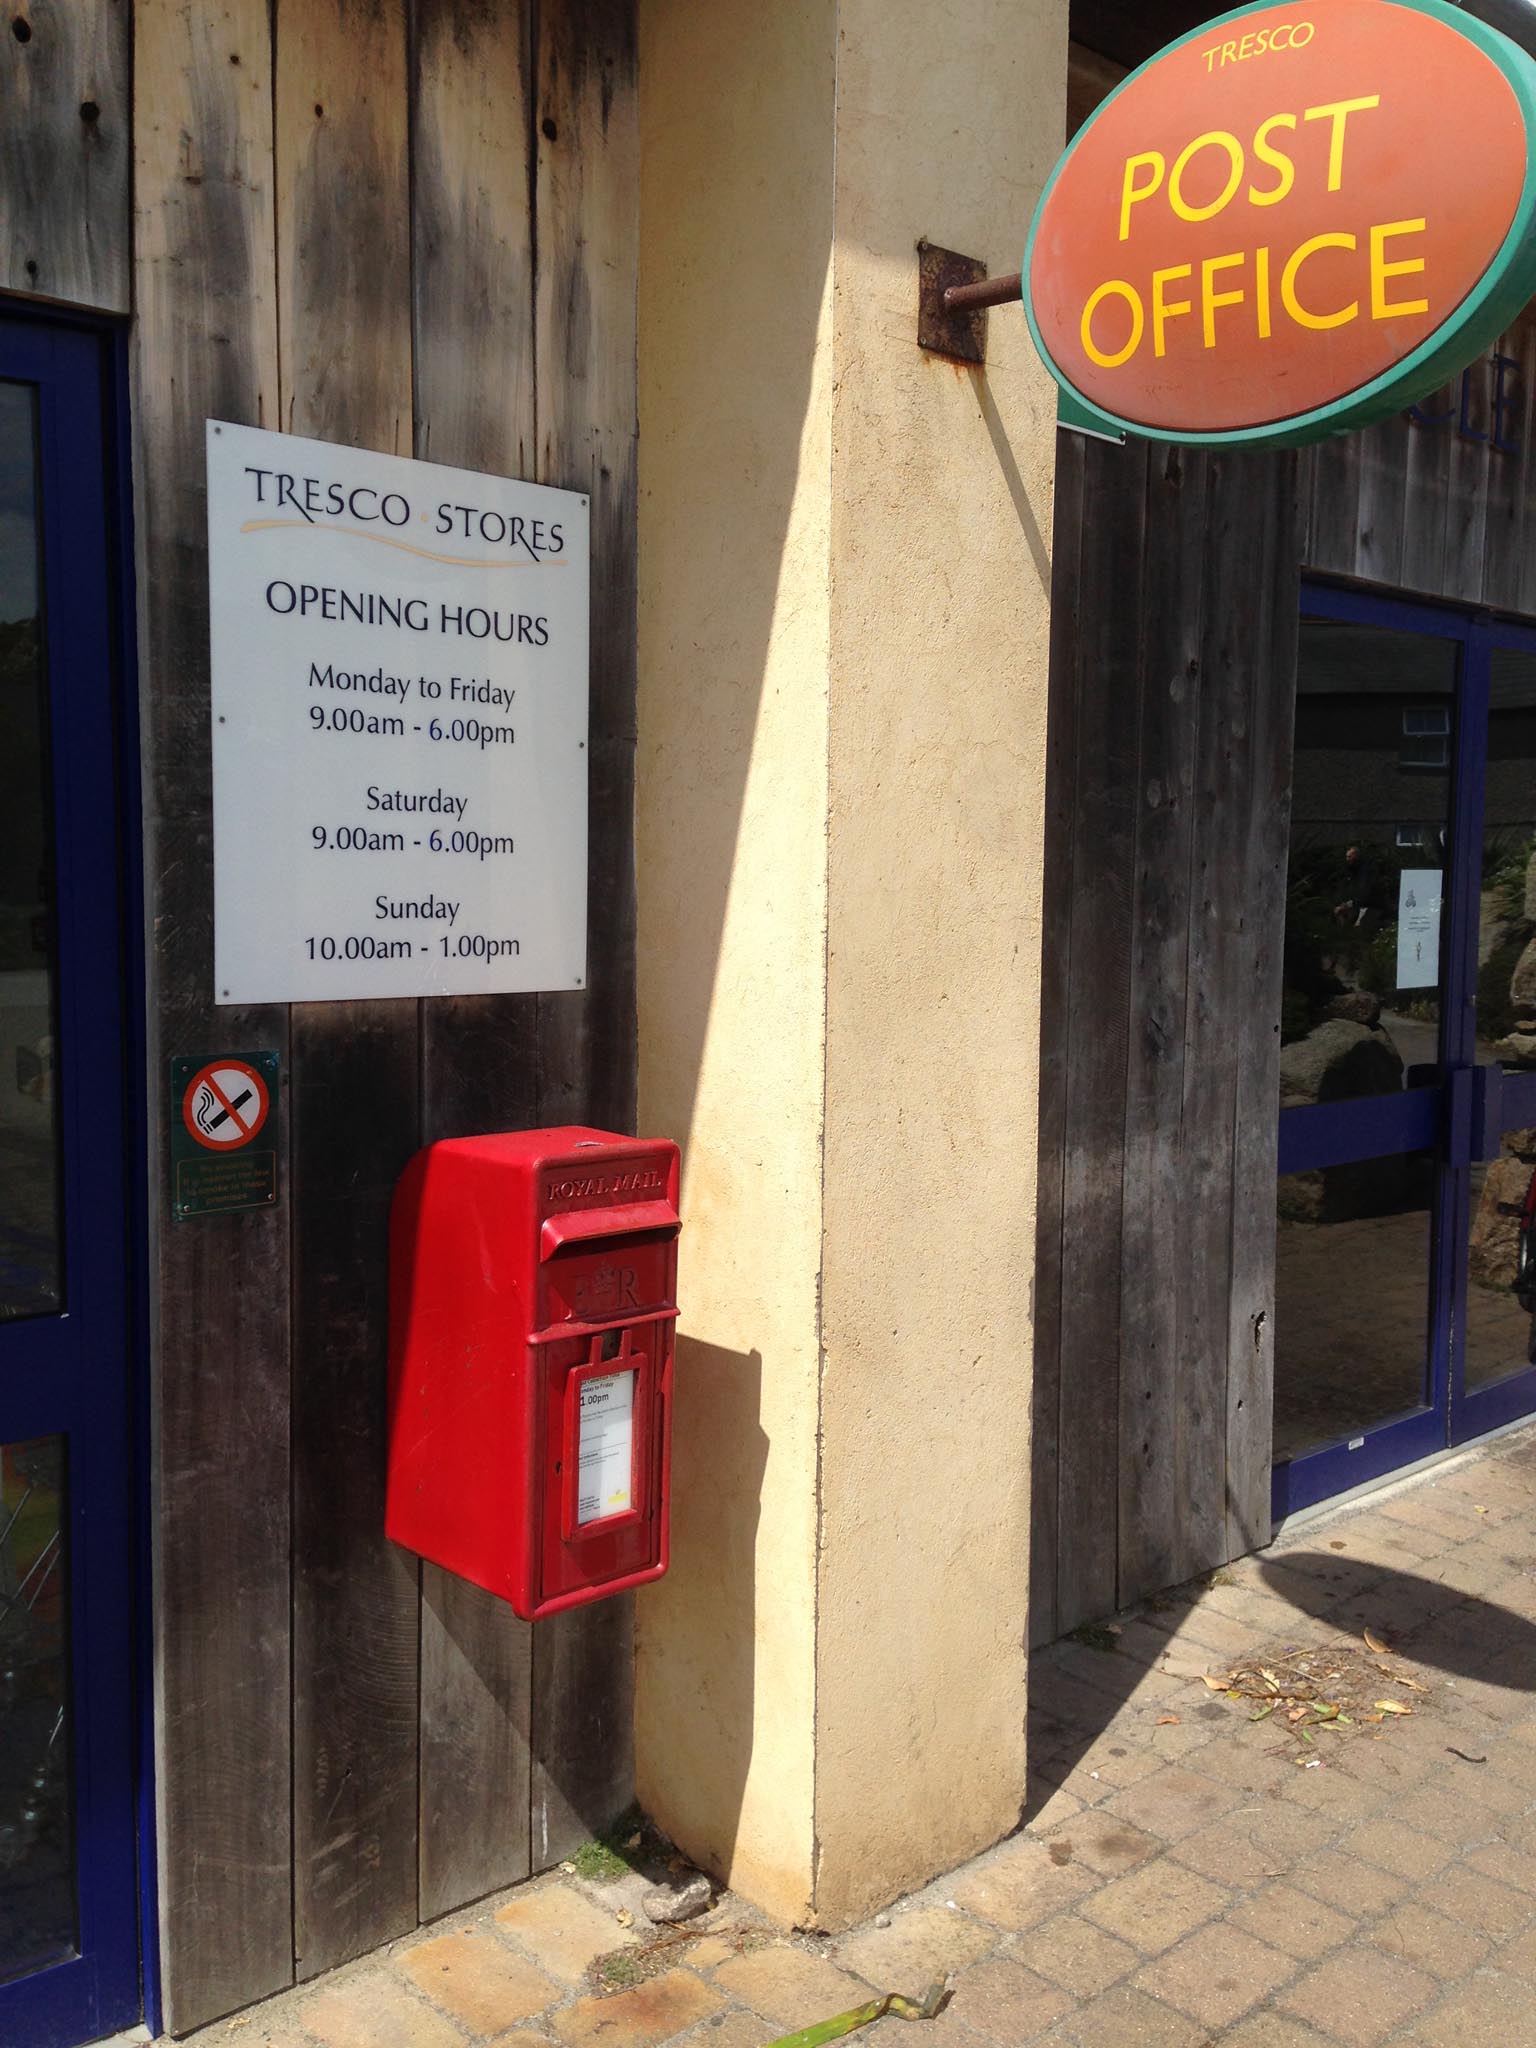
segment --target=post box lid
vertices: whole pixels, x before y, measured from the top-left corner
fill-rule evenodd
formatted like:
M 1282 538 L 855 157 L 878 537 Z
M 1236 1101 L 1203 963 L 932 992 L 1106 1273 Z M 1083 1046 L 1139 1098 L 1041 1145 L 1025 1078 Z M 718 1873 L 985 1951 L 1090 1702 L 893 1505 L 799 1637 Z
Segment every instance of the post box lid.
M 544 1219 L 541 1232 L 541 1260 L 550 1258 L 565 1244 L 598 1238 L 623 1236 L 643 1231 L 667 1231 L 675 1233 L 680 1229 L 680 1216 L 669 1200 L 658 1199 L 561 1213 Z

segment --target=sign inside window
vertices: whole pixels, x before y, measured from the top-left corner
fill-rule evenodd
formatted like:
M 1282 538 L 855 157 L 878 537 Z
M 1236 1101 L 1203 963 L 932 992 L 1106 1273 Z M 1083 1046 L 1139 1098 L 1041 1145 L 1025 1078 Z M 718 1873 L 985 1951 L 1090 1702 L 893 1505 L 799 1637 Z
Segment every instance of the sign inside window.
M 1442 894 L 1442 870 L 1404 869 L 1400 874 L 1397 937 L 1397 985 L 1399 989 L 1432 988 L 1438 986 Z

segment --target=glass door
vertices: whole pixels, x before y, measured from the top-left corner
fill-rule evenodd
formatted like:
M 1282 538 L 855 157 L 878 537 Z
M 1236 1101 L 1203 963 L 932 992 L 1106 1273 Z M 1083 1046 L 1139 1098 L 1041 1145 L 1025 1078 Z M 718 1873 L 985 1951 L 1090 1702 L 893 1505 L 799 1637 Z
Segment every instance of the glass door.
M 130 1425 L 123 1029 L 115 643 L 111 620 L 104 391 L 99 341 L 64 327 L 0 320 L 0 2039 L 11 2048 L 73 2048 L 138 2017 L 131 1597 Z
M 1306 590 L 1300 639 L 1281 1036 L 1280 1169 L 1277 1210 L 1274 1454 L 1277 1517 L 1383 1474 L 1536 1407 L 1532 1314 L 1536 1312 L 1536 632 L 1481 617 L 1317 587 Z
M 1485 703 L 1486 746 L 1470 798 L 1480 810 L 1475 914 L 1468 920 L 1476 945 L 1465 971 L 1474 984 L 1475 1037 L 1465 1190 L 1460 1191 L 1456 1227 L 1466 1253 L 1457 1365 L 1452 1384 L 1451 1441 L 1460 1443 L 1536 1410 L 1536 631 L 1491 620 L 1475 636 L 1474 688 Z

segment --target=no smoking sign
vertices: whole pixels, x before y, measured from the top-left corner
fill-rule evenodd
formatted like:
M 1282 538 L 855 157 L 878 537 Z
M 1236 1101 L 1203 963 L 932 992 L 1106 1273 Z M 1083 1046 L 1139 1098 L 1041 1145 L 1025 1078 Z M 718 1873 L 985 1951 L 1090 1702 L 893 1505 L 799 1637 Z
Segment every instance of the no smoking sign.
M 183 1122 L 194 1141 L 213 1150 L 233 1150 L 253 1142 L 266 1124 L 270 1103 L 265 1081 L 253 1065 L 228 1059 L 205 1066 L 192 1079 L 184 1093 L 182 1107 Z
M 170 1155 L 173 1213 L 179 1218 L 274 1206 L 278 1199 L 278 1160 L 276 1102 L 279 1080 L 279 1056 L 274 1050 L 251 1053 L 176 1057 L 171 1062 L 171 1100 Z

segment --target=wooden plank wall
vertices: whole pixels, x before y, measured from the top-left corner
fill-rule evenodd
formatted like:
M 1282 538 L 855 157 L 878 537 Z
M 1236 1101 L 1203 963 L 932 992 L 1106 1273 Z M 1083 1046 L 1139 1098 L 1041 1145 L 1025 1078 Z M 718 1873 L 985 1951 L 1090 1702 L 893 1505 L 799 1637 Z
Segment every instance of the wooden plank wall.
M 631 0 L 217 0 L 139 0 L 135 10 L 137 447 L 155 1110 L 163 1130 L 165 1060 L 177 1052 L 276 1045 L 285 1061 L 286 1199 L 282 1213 L 161 1227 L 155 1249 L 160 1470 L 159 1785 L 166 2020 L 179 2033 L 344 1960 L 568 1853 L 630 1799 L 630 1603 L 609 1602 L 531 1633 L 498 1604 L 395 1550 L 382 1538 L 386 1214 L 395 1176 L 418 1143 L 440 1136 L 571 1120 L 632 1128 L 634 1076 L 632 793 L 634 693 L 636 114 Z M 594 499 L 590 989 L 554 997 L 322 1005 L 240 1012 L 211 1006 L 211 843 L 202 420 L 213 415 L 580 488 Z
M 1271 1326 L 1279 985 L 1299 560 L 1295 458 L 1111 445 L 1063 433 L 1059 440 L 1047 839 L 1032 1638 L 1040 1642 L 1251 1547 L 1268 1536 Z
M 1038 1642 L 1264 1543 L 1269 1532 L 1278 1011 L 1300 566 L 1393 589 L 1536 616 L 1536 310 L 1528 310 L 1468 379 L 1423 402 L 1430 425 L 1404 415 L 1292 457 L 1223 457 L 1059 439 L 1047 830 L 1032 1636 Z
M 1422 402 L 1429 426 L 1404 415 L 1305 452 L 1302 459 L 1303 559 L 1311 568 L 1403 591 L 1532 616 L 1536 611 L 1536 310 L 1529 307 L 1492 352 L 1506 359 L 1501 386 L 1507 410 L 1493 417 L 1501 379 L 1491 356 L 1473 367 L 1466 379 Z M 1509 448 L 1494 447 L 1496 425 Z
M 0 289 L 118 314 L 128 311 L 131 273 L 130 190 L 130 16 L 127 0 L 17 0 L 5 10 L 0 54 Z

